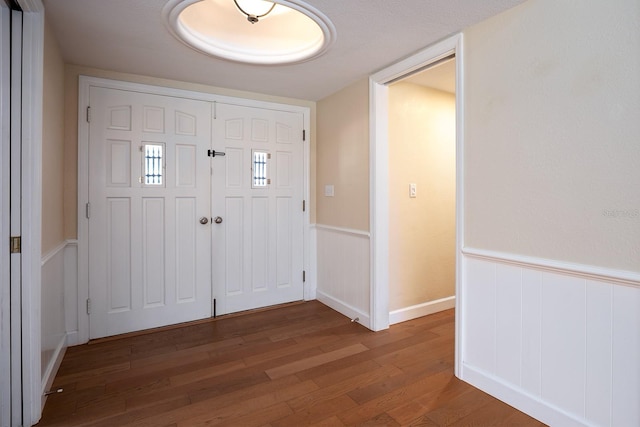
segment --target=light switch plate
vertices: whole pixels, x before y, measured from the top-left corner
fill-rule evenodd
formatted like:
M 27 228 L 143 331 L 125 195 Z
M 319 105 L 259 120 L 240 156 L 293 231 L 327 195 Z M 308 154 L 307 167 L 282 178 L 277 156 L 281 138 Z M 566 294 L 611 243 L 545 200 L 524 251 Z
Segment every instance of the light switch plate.
M 416 198 L 417 196 L 417 185 L 414 183 L 410 183 L 409 193 L 409 197 L 412 198 Z
M 334 185 L 325 185 L 324 195 L 327 197 L 334 197 Z

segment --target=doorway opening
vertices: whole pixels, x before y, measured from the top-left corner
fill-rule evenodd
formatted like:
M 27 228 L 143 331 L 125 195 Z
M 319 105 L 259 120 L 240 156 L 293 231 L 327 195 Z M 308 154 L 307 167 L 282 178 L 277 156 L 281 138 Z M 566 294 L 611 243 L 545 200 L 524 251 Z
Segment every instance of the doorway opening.
M 392 147 L 389 136 L 390 85 L 411 76 L 451 57 L 455 58 L 455 182 L 459 184 L 455 186 L 455 283 L 456 327 L 455 373 L 458 377 L 461 364 L 460 332 L 461 315 L 464 311 L 463 298 L 461 292 L 461 250 L 463 246 L 463 115 L 463 64 L 462 35 L 458 34 L 437 43 L 409 57 L 378 72 L 370 77 L 370 189 L 371 257 L 371 298 L 370 302 L 371 322 L 371 329 L 380 330 L 388 328 L 390 321 L 390 273 L 389 269 L 390 251 L 390 185 L 389 154 Z M 405 194 L 410 195 L 411 188 L 407 186 Z M 416 185 L 416 196 L 419 190 Z
M 425 69 L 389 84 L 389 310 L 389 323 L 394 324 L 455 307 L 455 238 L 456 150 L 455 55 L 428 65 Z

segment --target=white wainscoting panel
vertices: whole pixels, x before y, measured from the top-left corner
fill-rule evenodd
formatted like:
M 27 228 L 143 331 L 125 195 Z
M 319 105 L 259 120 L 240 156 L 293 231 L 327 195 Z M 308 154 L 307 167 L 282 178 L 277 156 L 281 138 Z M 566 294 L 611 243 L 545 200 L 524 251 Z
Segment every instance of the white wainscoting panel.
M 560 262 L 528 258 L 467 248 L 463 252 L 463 283 L 464 307 L 462 315 L 462 379 L 550 425 L 605 426 L 640 426 L 640 281 L 640 275 L 632 272 L 615 272 L 570 264 L 564 270 Z
M 337 311 L 352 319 L 358 317 L 361 324 L 370 328 L 370 240 L 369 233 L 356 230 L 345 229 L 321 225 L 316 225 L 317 251 L 317 299 Z
M 64 290 L 65 294 L 64 300 L 65 318 L 65 328 L 67 335 L 67 345 L 72 346 L 80 344 L 79 333 L 78 335 L 79 321 L 78 269 L 78 247 L 77 240 L 67 240 L 64 255 L 64 278 L 65 286 Z
M 67 346 L 65 323 L 65 301 L 64 276 L 65 264 L 64 255 L 66 244 L 65 241 L 42 258 L 41 263 L 41 368 L 42 393 L 46 392 L 52 383 Z

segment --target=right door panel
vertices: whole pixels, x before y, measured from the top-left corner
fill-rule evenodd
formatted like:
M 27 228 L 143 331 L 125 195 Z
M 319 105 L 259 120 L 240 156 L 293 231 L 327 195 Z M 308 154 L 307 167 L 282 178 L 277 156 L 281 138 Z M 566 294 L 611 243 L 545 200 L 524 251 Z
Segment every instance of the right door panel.
M 216 152 L 224 152 L 224 156 L 216 155 L 212 161 L 212 216 L 221 218 L 222 222 L 212 224 L 214 293 L 217 303 L 217 314 L 224 314 L 289 302 L 303 299 L 303 193 L 304 181 L 303 158 L 303 114 L 224 104 L 217 104 L 213 128 L 213 147 Z

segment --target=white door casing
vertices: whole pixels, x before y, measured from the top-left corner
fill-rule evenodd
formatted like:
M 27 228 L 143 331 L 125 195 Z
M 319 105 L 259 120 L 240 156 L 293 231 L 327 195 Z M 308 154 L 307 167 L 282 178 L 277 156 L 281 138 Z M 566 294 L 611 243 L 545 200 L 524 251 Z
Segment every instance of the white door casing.
M 222 222 L 213 224 L 213 260 L 214 296 L 217 301 L 217 314 L 224 314 L 303 299 L 303 237 L 304 215 L 303 211 L 304 177 L 303 115 L 299 113 L 217 103 L 213 130 L 213 145 L 215 152 L 224 152 L 225 156 L 215 156 L 212 163 L 213 177 L 212 217 L 221 217 Z M 261 164 L 254 163 L 253 153 L 262 153 L 266 162 L 266 182 L 253 181 L 260 172 Z
M 10 241 L 11 231 L 11 180 L 19 181 L 19 173 L 14 176 L 10 173 L 11 167 L 10 157 L 11 153 L 11 88 L 12 84 L 11 77 L 11 20 L 12 10 L 4 3 L 0 1 L 0 150 L 0 241 L 5 242 Z M 11 364 L 13 356 L 11 352 L 11 321 L 12 317 L 11 308 L 11 267 L 12 263 L 9 246 L 4 244 L 0 246 L 0 371 L 6 374 L 0 382 L 0 425 L 5 426 L 11 425 L 12 403 L 17 400 L 14 396 L 19 396 L 22 391 L 18 388 L 14 393 L 12 389 Z M 19 351 L 15 360 L 19 360 Z
M 211 139 L 211 103 L 201 101 L 114 89 L 90 87 L 89 157 L 89 265 L 90 339 L 204 318 L 211 315 L 210 240 L 210 223 L 201 224 L 199 218 L 209 218 L 210 160 L 206 155 Z M 161 165 L 159 176 L 147 183 L 144 176 L 154 161 Z M 145 146 L 151 146 L 162 151 L 153 155 L 162 159 L 149 159 Z
M 372 330 L 378 331 L 389 327 L 388 229 L 389 219 L 388 210 L 389 197 L 388 160 L 388 91 L 387 84 L 405 77 L 432 64 L 445 57 L 455 54 L 456 66 L 456 183 L 456 221 L 456 325 L 455 374 L 460 377 L 462 363 L 461 320 L 465 310 L 462 288 L 462 249 L 464 245 L 464 162 L 464 121 L 463 110 L 464 79 L 463 72 L 464 67 L 463 34 L 456 34 L 424 49 L 374 74 L 369 78 L 370 100 L 370 199 L 371 243 L 371 306 Z

